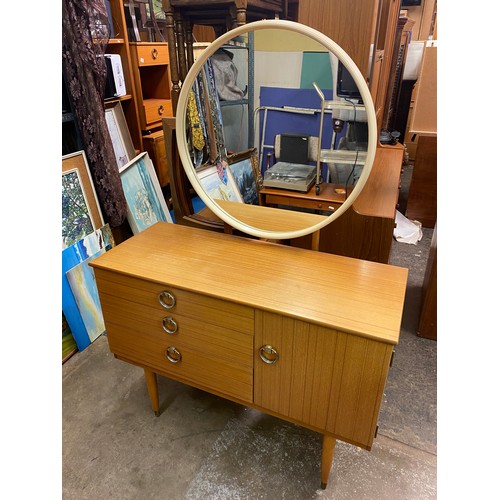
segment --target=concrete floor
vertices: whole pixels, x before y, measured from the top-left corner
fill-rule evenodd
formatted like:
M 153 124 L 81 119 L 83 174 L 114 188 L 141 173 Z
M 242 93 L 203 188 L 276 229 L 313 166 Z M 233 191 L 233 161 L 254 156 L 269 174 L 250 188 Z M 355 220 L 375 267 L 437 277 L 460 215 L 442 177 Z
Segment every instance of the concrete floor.
M 416 336 L 421 289 L 432 231 L 424 228 L 424 238 L 416 245 L 393 242 L 391 264 L 409 268 L 409 279 L 400 341 L 387 383 L 379 420 L 379 432 L 371 452 L 338 441 L 329 484 L 326 490 L 320 490 L 321 436 L 311 431 L 165 378 L 159 377 L 161 415 L 156 418 L 151 409 L 142 370 L 114 358 L 109 352 L 106 337 L 102 336 L 84 351 L 75 355 L 63 365 L 62 438 L 62 493 L 65 500 L 104 499 L 180 499 L 270 499 L 302 500 L 317 498 L 343 500 L 423 500 L 436 498 L 436 364 L 437 342 Z

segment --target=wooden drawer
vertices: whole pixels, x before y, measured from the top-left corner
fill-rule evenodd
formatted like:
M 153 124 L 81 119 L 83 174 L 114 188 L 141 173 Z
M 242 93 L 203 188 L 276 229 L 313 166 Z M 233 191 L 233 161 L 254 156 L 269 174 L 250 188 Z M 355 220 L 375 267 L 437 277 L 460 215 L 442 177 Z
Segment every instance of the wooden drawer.
M 202 318 L 204 322 L 253 336 L 254 328 L 254 310 L 249 307 L 194 293 L 160 284 L 150 282 L 100 269 L 94 269 L 100 297 L 106 294 L 127 301 L 148 307 L 148 314 L 152 311 L 158 311 L 159 317 L 180 315 L 199 319 Z M 175 304 L 171 309 L 167 309 L 160 304 L 159 294 L 164 291 L 170 292 L 175 297 Z
M 169 99 L 144 99 L 143 104 L 146 124 L 150 125 L 150 124 L 158 122 L 164 117 L 173 116 L 172 105 L 172 101 Z
M 150 307 L 100 292 L 100 298 L 110 350 L 115 354 L 139 364 L 152 367 L 154 371 L 208 390 L 220 392 L 251 403 L 253 396 L 253 336 L 207 322 L 202 315 L 198 318 L 169 313 L 161 307 Z M 168 316 L 172 317 L 178 326 L 175 333 L 169 334 L 162 328 L 162 320 Z M 168 348 L 175 348 L 174 360 L 181 356 L 178 362 L 168 360 L 167 353 Z M 168 328 L 172 330 L 172 324 L 167 324 Z
M 309 199 L 304 197 L 299 203 L 291 201 L 293 204 L 304 208 L 325 211 L 329 212 L 338 209 L 342 204 L 338 204 L 329 202 L 323 200 L 317 201 L 313 199 Z M 272 205 L 287 204 L 287 198 L 279 195 L 270 194 L 266 194 L 265 201 L 266 205 Z
M 134 54 L 136 58 L 138 66 L 165 65 L 169 64 L 168 44 L 154 43 L 144 43 L 140 44 L 130 44 L 133 49 Z

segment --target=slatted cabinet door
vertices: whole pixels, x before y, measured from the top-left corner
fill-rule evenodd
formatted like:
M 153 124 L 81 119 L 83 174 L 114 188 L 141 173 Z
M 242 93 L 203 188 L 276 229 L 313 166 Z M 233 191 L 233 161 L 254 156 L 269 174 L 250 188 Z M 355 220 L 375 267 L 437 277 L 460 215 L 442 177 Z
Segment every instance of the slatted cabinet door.
M 370 449 L 373 441 L 382 396 L 392 351 L 392 345 L 348 334 L 268 312 L 256 311 L 255 357 L 254 362 L 254 404 L 263 408 L 287 417 L 293 421 L 330 433 L 345 441 Z M 264 358 L 278 359 L 271 363 L 262 360 L 260 350 L 262 346 L 270 346 L 275 350 L 268 357 L 264 351 Z

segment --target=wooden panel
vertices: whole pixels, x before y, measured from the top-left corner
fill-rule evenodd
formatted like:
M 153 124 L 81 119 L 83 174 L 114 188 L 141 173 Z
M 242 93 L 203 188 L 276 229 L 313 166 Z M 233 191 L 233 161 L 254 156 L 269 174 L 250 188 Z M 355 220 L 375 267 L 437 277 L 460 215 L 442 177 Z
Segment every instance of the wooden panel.
M 419 322 L 418 335 L 422 337 L 437 340 L 437 229 L 435 226 L 431 243 L 422 290 L 422 303 Z
M 392 146 L 384 146 L 378 147 L 376 153 L 372 170 L 365 186 L 356 200 L 353 204 L 353 208 L 358 214 L 380 217 L 391 218 L 395 218 L 395 209 L 399 195 L 399 188 L 402 165 L 403 161 L 404 147 L 399 144 Z
M 163 130 L 155 132 L 148 135 L 143 136 L 143 142 L 145 151 L 147 151 L 153 163 L 160 184 L 163 188 L 169 184 L 169 170 L 167 161 Z
M 374 61 L 372 69 L 371 78 L 369 82 L 370 93 L 374 101 L 378 93 L 378 88 L 382 66 L 383 58 L 383 51 L 377 48 Z
M 344 440 L 366 448 L 371 448 L 393 346 L 382 343 L 293 320 L 274 314 L 256 311 L 256 323 L 254 369 L 254 404 L 303 424 L 325 430 Z M 266 364 L 260 359 L 258 351 L 261 345 L 271 344 L 279 353 L 279 361 L 272 365 Z
M 377 116 L 378 129 L 381 129 L 387 107 L 389 106 L 388 94 L 389 84 L 391 73 L 391 68 L 394 52 L 397 49 L 395 45 L 396 37 L 396 27 L 398 23 L 400 4 L 400 0 L 379 0 L 380 4 L 379 23 L 379 30 L 376 42 L 378 49 L 383 50 L 383 58 L 381 64 L 379 80 L 377 84 L 377 94 L 374 99 L 374 103 Z
M 336 374 L 337 379 L 341 379 L 341 383 L 332 384 L 331 398 L 332 402 L 328 418 L 327 430 L 349 442 L 357 443 L 362 446 L 370 448 L 372 444 L 376 427 L 379 410 L 392 353 L 392 346 L 351 335 L 339 334 L 339 344 L 346 344 L 341 357 L 335 358 L 332 362 L 342 364 L 342 375 Z
M 193 28 L 193 37 L 199 42 L 211 42 L 215 41 L 216 37 L 214 29 L 210 26 L 194 25 Z
M 299 1 L 298 18 L 299 22 L 316 29 L 329 37 L 341 46 L 355 62 L 363 75 L 368 76 L 368 66 L 370 46 L 373 35 L 372 30 L 376 4 L 376 0 L 338 0 L 334 1 L 317 0 Z
M 429 41 L 426 46 L 423 53 L 421 66 L 417 83 L 414 107 L 409 128 L 411 134 L 415 133 L 433 135 L 437 134 L 437 48 L 435 41 Z
M 329 395 L 335 354 L 336 332 L 274 314 L 256 311 L 256 323 L 254 369 L 254 403 L 265 408 L 296 421 L 324 429 L 327 421 Z M 278 351 L 280 358 L 274 365 L 267 364 L 260 359 L 259 352 L 260 346 L 271 344 Z
M 407 206 L 405 216 L 411 220 L 418 220 L 425 227 L 434 227 L 437 216 L 437 137 L 425 136 L 420 136 L 416 152 L 416 155 L 408 197 Z
M 274 244 L 166 223 L 158 223 L 92 261 L 91 266 L 158 283 L 169 283 L 172 287 L 191 290 L 196 293 L 259 309 L 280 313 L 290 317 L 392 343 L 398 342 L 407 275 L 407 269 Z M 319 297 L 330 298 L 322 302 Z

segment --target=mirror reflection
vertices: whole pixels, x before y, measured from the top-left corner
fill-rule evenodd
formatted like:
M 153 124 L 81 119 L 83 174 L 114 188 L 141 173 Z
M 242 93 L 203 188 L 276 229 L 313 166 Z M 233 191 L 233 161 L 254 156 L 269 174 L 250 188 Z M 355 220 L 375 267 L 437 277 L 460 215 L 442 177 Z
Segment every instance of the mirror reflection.
M 336 213 L 350 196 L 362 176 L 369 144 L 367 116 L 361 93 L 353 77 L 337 56 L 313 38 L 291 30 L 275 28 L 250 31 L 229 40 L 209 57 L 195 50 L 202 64 L 190 87 L 185 109 L 179 108 L 177 112 L 186 114 L 186 141 L 192 168 L 195 172 L 200 188 L 226 212 L 240 220 L 248 213 L 247 224 L 266 230 L 270 230 L 261 209 L 254 217 L 252 209 L 242 209 L 241 204 L 275 208 L 288 212 L 270 212 L 274 230 L 290 227 L 290 221 L 280 226 L 279 220 L 284 213 L 289 219 L 291 211 L 312 216 L 296 215 L 295 229 L 300 230 Z

